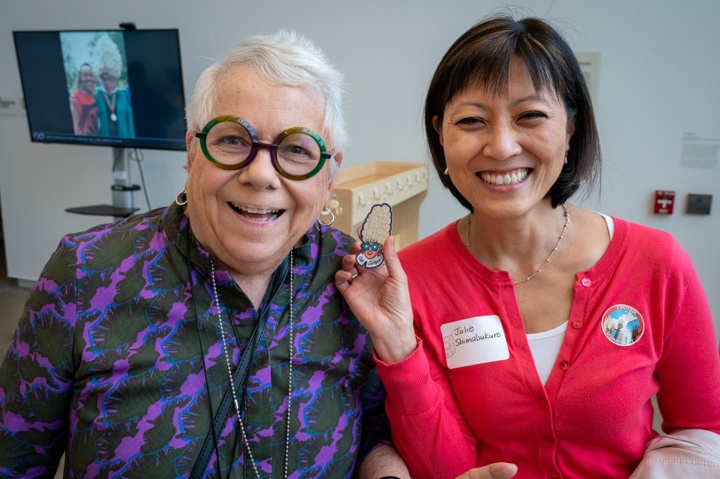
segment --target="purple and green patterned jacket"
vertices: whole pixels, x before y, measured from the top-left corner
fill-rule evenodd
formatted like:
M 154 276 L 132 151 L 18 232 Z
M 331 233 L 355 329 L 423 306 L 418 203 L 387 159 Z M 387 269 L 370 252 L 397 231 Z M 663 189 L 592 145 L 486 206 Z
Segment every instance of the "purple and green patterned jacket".
M 229 382 L 212 293 L 209 255 L 198 245 L 180 208 L 175 205 L 64 237 L 33 289 L 0 371 L 0 477 L 52 477 L 65 451 L 65 478 L 172 478 L 189 476 Z M 344 303 L 334 284 L 334 275 L 353 240 L 336 229 L 311 227 L 304 245 L 294 250 L 294 351 L 288 473 L 292 478 L 351 478 L 354 468 L 375 445 L 389 442 L 389 429 L 383 408 L 385 393 L 376 373 L 369 336 Z M 280 477 L 284 467 L 288 380 L 289 284 L 287 280 L 272 298 L 267 325 L 250 367 L 244 411 L 250 449 L 263 477 Z M 226 271 L 216 271 L 221 307 L 235 368 L 257 320 L 257 312 Z M 226 424 L 219 430 L 204 478 L 255 477 L 233 410 Z

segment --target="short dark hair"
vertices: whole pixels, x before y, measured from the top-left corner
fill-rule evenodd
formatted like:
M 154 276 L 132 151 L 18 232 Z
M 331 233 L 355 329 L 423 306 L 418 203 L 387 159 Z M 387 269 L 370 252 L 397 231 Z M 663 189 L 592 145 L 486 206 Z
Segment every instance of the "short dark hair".
M 600 178 L 601 158 L 599 139 L 590 95 L 582 70 L 570 47 L 558 31 L 545 21 L 537 18 L 515 19 L 503 16 L 491 18 L 475 25 L 458 38 L 442 58 L 431 81 L 425 101 L 424 118 L 427 140 L 434 165 L 442 182 L 461 204 L 472 211 L 472 205 L 456 188 L 448 175 L 443 174 L 447 166 L 443 148 L 432 119 L 437 116 L 437 125 L 441 125 L 445 107 L 456 95 L 471 87 L 482 87 L 496 95 L 507 95 L 511 61 L 516 57 L 525 65 L 536 89 L 554 91 L 565 106 L 569 122 L 574 119 L 574 133 L 571 139 L 566 163 L 558 179 L 547 193 L 554 208 L 563 203 L 574 194 L 584 182 L 597 187 Z

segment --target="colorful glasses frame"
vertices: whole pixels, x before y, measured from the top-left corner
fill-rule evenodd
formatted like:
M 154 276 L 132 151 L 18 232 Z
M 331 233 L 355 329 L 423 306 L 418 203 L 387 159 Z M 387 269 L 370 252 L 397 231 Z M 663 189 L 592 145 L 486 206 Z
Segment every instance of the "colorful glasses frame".
M 332 158 L 332 153 L 328 152 L 325 143 L 319 134 L 307 128 L 301 127 L 295 127 L 285 130 L 278 135 L 272 143 L 260 142 L 254 128 L 246 121 L 240 117 L 229 115 L 223 115 L 212 119 L 207 123 L 201 132 L 196 132 L 195 135 L 200 141 L 201 148 L 204 155 L 214 166 L 226 170 L 236 170 L 248 166 L 255 158 L 259 149 L 269 150 L 273 167 L 281 176 L 293 180 L 304 180 L 315 176 L 323 167 L 328 158 Z M 251 150 L 246 159 L 236 164 L 229 165 L 215 160 L 210 153 L 207 146 L 207 137 L 210 130 L 216 125 L 223 122 L 236 122 L 245 128 L 251 136 L 252 144 Z M 305 134 L 314 139 L 320 148 L 320 158 L 315 168 L 306 174 L 300 175 L 294 175 L 284 170 L 278 161 L 277 154 L 278 148 L 283 139 L 293 134 Z

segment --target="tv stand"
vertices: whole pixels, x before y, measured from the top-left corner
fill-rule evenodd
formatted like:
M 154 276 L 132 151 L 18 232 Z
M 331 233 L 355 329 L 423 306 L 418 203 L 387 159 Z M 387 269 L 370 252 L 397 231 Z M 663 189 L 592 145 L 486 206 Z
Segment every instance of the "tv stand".
M 104 204 L 70 208 L 65 209 L 68 212 L 78 214 L 106 216 L 112 216 L 118 219 L 127 218 L 140 208 L 134 208 L 133 199 L 133 192 L 141 189 L 138 185 L 133 185 L 131 181 L 130 174 L 129 162 L 126 149 L 122 147 L 113 147 L 113 165 L 112 169 L 114 181 L 111 187 L 112 193 L 112 205 L 108 205 Z

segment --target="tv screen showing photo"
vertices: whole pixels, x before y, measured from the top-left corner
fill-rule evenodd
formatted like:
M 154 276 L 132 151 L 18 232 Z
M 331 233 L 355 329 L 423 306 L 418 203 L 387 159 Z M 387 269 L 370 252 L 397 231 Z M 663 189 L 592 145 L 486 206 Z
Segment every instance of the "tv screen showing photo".
M 36 142 L 81 144 L 120 147 L 185 150 L 184 96 L 178 34 L 177 30 L 159 30 L 105 31 L 69 31 L 13 32 L 28 118 L 31 140 Z

